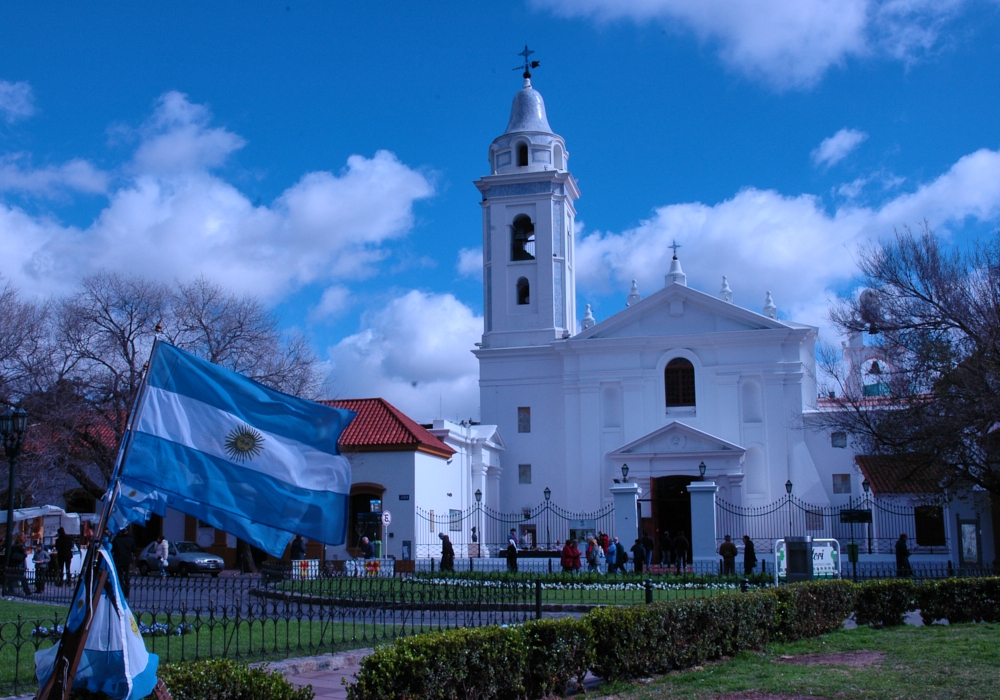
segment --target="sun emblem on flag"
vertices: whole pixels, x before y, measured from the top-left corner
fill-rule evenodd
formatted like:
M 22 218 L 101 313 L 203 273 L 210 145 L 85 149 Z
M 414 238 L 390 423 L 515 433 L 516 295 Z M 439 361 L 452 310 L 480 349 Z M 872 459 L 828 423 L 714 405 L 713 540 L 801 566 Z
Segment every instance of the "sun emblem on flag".
M 249 426 L 245 425 L 232 430 L 226 437 L 224 447 L 231 459 L 238 462 L 250 461 L 262 452 L 264 440 L 263 435 Z

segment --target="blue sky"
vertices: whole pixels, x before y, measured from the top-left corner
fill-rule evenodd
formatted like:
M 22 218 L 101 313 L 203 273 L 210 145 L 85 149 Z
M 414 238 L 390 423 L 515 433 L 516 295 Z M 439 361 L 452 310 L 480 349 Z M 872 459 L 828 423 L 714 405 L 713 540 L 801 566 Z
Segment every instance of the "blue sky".
M 487 172 L 486 149 L 506 125 L 511 99 L 520 86 L 517 54 L 527 41 L 542 64 L 532 80 L 545 99 L 551 126 L 565 138 L 582 194 L 578 207 L 578 304 L 591 303 L 599 320 L 623 308 L 631 278 L 645 295 L 660 287 L 674 238 L 691 285 L 714 294 L 726 274 L 739 304 L 758 311 L 769 289 L 782 316 L 820 326 L 824 339 L 834 341 L 823 318 L 831 297 L 849 287 L 857 245 L 924 221 L 961 243 L 995 231 L 1000 215 L 1000 4 L 995 0 L 762 0 L 754 5 L 718 0 L 545 0 L 499 3 L 302 3 L 145 3 L 60 6 L 38 2 L 0 9 L 0 272 L 28 295 L 59 296 L 87 273 L 109 268 L 170 281 L 204 275 L 234 289 L 258 294 L 279 311 L 288 326 L 306 331 L 329 368 L 331 397 L 383 395 L 420 420 L 477 416 L 477 366 L 469 351 L 482 330 L 480 207 L 472 181 Z

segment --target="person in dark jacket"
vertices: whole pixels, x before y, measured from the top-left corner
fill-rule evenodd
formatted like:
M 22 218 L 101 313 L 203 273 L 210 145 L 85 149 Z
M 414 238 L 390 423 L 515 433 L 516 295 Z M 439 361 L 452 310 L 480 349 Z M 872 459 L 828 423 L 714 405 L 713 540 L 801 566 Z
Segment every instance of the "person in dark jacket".
M 442 554 L 440 568 L 441 571 L 447 571 L 454 572 L 454 566 L 455 554 L 453 546 L 448 535 L 439 532 L 439 537 L 442 543 Z
M 572 574 L 579 573 L 582 567 L 581 554 L 578 541 L 573 538 L 570 542 L 570 561 Z
M 679 575 L 685 567 L 688 561 L 688 555 L 690 548 L 690 543 L 684 534 L 684 531 L 679 531 L 678 535 L 674 540 L 674 553 L 676 564 L 676 571 Z
M 27 554 L 25 547 L 25 541 L 23 535 L 17 534 L 15 538 L 10 554 L 10 565 L 11 569 L 7 572 L 8 580 L 8 589 L 19 582 L 25 597 L 30 597 L 31 591 L 25 575 Z
M 752 574 L 757 563 L 754 544 L 747 534 L 743 536 L 744 550 L 744 573 L 748 576 Z
M 64 579 L 66 584 L 71 583 L 71 564 L 73 553 L 73 540 L 65 531 L 61 526 L 57 531 L 57 537 L 55 541 L 55 545 L 59 571 L 59 581 L 57 585 L 63 585 Z
M 735 575 L 735 559 L 738 554 L 738 550 L 736 546 L 732 541 L 731 536 L 727 534 L 724 538 L 724 542 L 720 546 L 718 552 L 723 559 L 723 575 Z
M 909 559 L 910 553 L 907 544 L 907 537 L 906 533 L 902 533 L 897 541 L 895 545 L 896 564 L 898 577 L 908 577 L 912 575 L 912 571 L 910 567 Z
M 112 557 L 117 570 L 121 587 L 125 598 L 129 598 L 130 590 L 131 567 L 135 548 L 135 541 L 128 529 L 122 529 L 115 537 L 112 543 Z
M 651 566 L 655 543 L 652 537 L 647 533 L 640 539 L 645 552 L 645 564 L 647 569 Z
M 625 568 L 628 558 L 627 552 L 617 537 L 614 537 L 609 545 L 608 560 L 608 573 L 617 572 L 625 573 Z M 614 557 L 612 560 L 611 553 L 613 549 Z M 612 569 L 611 561 L 615 562 Z
M 646 560 L 646 552 L 641 540 L 640 539 L 636 539 L 631 549 L 633 556 L 634 573 L 642 573 L 643 571 Z
M 673 541 L 670 535 L 669 531 L 663 531 L 660 535 L 661 565 L 664 566 L 669 566 L 673 564 Z
M 364 559 L 371 559 L 375 558 L 375 550 L 368 537 L 362 537 L 359 548 L 361 554 Z
M 296 561 L 305 559 L 306 551 L 305 543 L 301 535 L 296 535 L 291 544 L 290 555 L 291 560 Z

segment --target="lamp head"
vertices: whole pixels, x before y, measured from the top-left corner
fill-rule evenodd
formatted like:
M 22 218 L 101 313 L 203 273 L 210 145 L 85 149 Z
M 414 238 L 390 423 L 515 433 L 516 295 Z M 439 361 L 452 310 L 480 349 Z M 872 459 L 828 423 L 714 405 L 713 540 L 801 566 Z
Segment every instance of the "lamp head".
M 26 432 L 28 427 L 28 414 L 26 410 L 19 406 L 14 409 L 12 417 L 13 426 L 13 431 L 17 434 L 22 434 Z
M 701 477 L 704 477 L 707 471 L 707 466 L 703 460 L 699 465 L 698 467 L 699 471 Z
M 551 493 L 552 493 L 550 488 L 546 487 L 543 492 L 545 500 L 549 501 L 551 497 Z
M 870 491 L 870 483 L 867 479 L 867 478 L 863 480 L 862 485 L 864 492 L 867 493 Z
M 477 489 L 474 494 L 475 495 L 475 499 L 477 503 L 481 502 L 482 496 L 482 491 L 479 489 Z
M 0 437 L 5 438 L 12 433 L 13 415 L 11 409 L 5 409 L 0 415 Z
M 629 468 L 627 464 L 623 464 L 621 468 L 621 470 L 623 478 L 623 482 L 627 482 L 627 477 L 629 472 Z
M 786 493 L 789 495 L 792 493 L 792 487 L 793 487 L 792 483 L 789 479 L 785 484 Z

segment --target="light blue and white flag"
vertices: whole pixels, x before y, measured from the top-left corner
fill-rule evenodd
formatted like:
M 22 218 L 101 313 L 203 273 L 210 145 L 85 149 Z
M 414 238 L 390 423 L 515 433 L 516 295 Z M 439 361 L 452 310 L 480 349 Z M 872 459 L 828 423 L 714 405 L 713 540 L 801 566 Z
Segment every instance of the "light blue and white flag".
M 133 423 L 131 443 L 122 468 L 120 496 L 113 522 L 145 520 L 150 513 L 162 514 L 168 506 L 245 540 L 275 556 L 282 554 L 293 533 L 327 544 L 341 545 L 346 538 L 351 477 L 350 463 L 338 452 L 338 438 L 356 414 L 284 394 L 160 341 L 151 356 L 143 399 Z
M 75 690 L 87 689 L 92 692 L 101 692 L 117 700 L 136 700 L 150 695 L 157 682 L 158 656 L 147 651 L 134 617 L 124 597 L 110 551 L 110 546 L 106 542 L 98 549 L 99 569 L 108 571 L 107 583 L 101 593 L 73 684 Z M 47 682 L 59 654 L 60 644 L 35 653 L 36 675 L 42 688 Z M 86 613 L 87 586 L 79 585 L 66 624 L 71 631 L 76 631 L 84 621 Z

